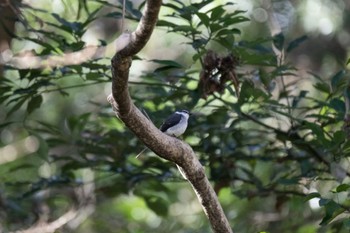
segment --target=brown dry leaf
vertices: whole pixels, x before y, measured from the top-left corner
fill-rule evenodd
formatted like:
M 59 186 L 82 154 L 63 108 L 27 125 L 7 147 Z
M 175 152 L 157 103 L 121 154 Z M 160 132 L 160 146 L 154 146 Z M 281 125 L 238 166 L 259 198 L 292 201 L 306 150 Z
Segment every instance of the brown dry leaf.
M 212 50 L 208 50 L 206 54 L 203 59 L 203 68 L 200 74 L 200 78 L 199 82 L 198 87 L 202 92 L 202 98 L 206 99 L 210 95 L 214 93 L 214 92 L 223 93 L 225 89 L 225 83 L 231 80 L 234 86 L 236 93 L 239 98 L 239 80 L 235 72 L 235 69 L 238 64 L 238 59 L 232 53 L 224 57 L 221 57 Z

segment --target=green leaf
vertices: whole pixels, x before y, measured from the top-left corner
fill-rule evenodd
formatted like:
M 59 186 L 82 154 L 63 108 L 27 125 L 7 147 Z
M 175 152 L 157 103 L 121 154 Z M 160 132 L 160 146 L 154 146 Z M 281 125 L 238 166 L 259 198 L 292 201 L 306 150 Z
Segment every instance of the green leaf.
M 299 102 L 304 99 L 309 91 L 302 90 L 301 92 L 300 90 L 299 96 L 298 96 L 294 98 L 293 99 L 292 104 L 292 108 L 296 108 Z
M 235 40 L 233 34 L 227 34 L 225 35 L 220 37 L 214 40 L 216 41 L 224 47 L 230 50 L 233 48 Z
M 283 34 L 281 33 L 278 34 L 274 36 L 273 37 L 273 43 L 276 48 L 280 51 L 282 51 L 284 46 L 284 41 L 285 39 Z
M 163 6 L 168 7 L 175 10 L 176 11 L 180 12 L 184 6 L 183 2 L 182 4 L 181 2 L 181 7 L 179 7 L 171 3 L 163 3 L 162 7 Z
M 192 15 L 196 12 L 198 12 L 198 9 L 195 7 L 191 5 L 189 6 L 183 7 L 179 12 L 181 13 L 178 15 L 187 21 L 190 22 L 192 19 Z
M 43 99 L 41 95 L 39 95 L 32 97 L 29 101 L 27 107 L 27 112 L 28 114 L 32 113 L 35 109 L 39 108 L 42 103 Z
M 217 23 L 211 23 L 209 26 L 210 31 L 212 34 L 217 32 L 218 31 L 225 29 L 221 24 Z
M 164 199 L 158 196 L 145 196 L 145 200 L 148 207 L 156 213 L 157 215 L 162 216 L 166 216 L 168 212 L 168 202 Z
M 289 52 L 296 48 L 302 43 L 309 38 L 305 35 L 302 36 L 292 41 L 288 44 L 287 49 L 286 51 Z
M 207 6 L 207 5 L 212 3 L 212 0 L 201 0 L 203 1 L 199 1 L 198 3 L 192 3 L 191 6 L 193 6 L 198 10 L 199 10 L 204 7 Z
M 268 99 L 268 97 L 266 93 L 264 93 L 261 89 L 257 88 L 255 88 L 254 84 L 249 81 L 244 81 L 241 88 L 241 91 L 238 102 L 241 105 L 247 102 L 254 100 L 258 102 L 264 101 L 264 100 Z
M 8 99 L 11 97 L 12 97 L 12 93 L 10 94 L 6 94 L 2 93 L 4 94 L 0 97 L 0 104 L 2 104 Z
M 91 114 L 91 113 L 88 112 L 77 116 L 73 116 L 69 117 L 67 122 L 68 124 L 69 129 L 73 132 L 73 131 L 80 132 L 84 129 L 88 121 Z
M 19 93 L 19 95 L 28 94 L 35 94 L 36 92 L 37 91 L 33 89 L 33 86 L 31 86 L 27 88 L 21 88 L 14 90 L 14 92 L 13 93 L 18 95 Z
M 30 131 L 32 135 L 36 137 L 39 141 L 39 147 L 37 151 L 36 152 L 40 157 L 46 159 L 48 155 L 49 151 L 49 147 L 46 141 L 39 133 L 34 131 Z
M 304 198 L 304 200 L 305 202 L 315 198 L 319 198 L 322 196 L 317 192 L 313 192 L 309 194 Z
M 338 130 L 340 131 L 336 131 L 333 136 L 333 143 L 337 145 L 339 145 L 344 142 L 346 138 L 346 133 L 342 130 Z
M 294 185 L 299 183 L 300 178 L 296 177 L 291 177 L 293 178 L 282 178 L 278 180 L 278 183 L 284 185 Z
M 325 210 L 325 215 L 320 224 L 321 225 L 325 225 L 329 224 L 332 220 L 340 214 L 344 212 L 345 210 L 337 203 L 332 200 L 328 199 L 325 199 L 321 198 L 319 202 L 320 207 L 321 206 L 324 206 Z
M 234 17 L 232 18 L 226 17 L 222 19 L 223 24 L 225 27 L 229 27 L 235 24 L 241 23 L 244 22 L 250 21 L 250 19 L 246 17 L 242 16 L 236 16 L 238 17 Z
M 345 192 L 346 192 L 350 189 L 350 185 L 348 184 L 342 184 L 338 186 L 336 186 L 338 187 L 331 191 L 334 193 Z
M 15 123 L 11 121 L 10 121 L 8 122 L 7 122 L 0 124 L 0 129 L 4 128 L 9 125 Z
M 96 9 L 92 12 L 88 14 L 88 18 L 86 20 L 82 25 L 82 27 L 85 27 L 90 23 L 94 21 L 98 18 L 97 15 L 98 14 L 100 10 L 104 8 L 105 7 L 101 5 L 101 6 Z
M 344 144 L 343 148 L 343 152 L 346 154 L 349 154 L 350 152 L 350 140 L 349 140 Z
M 192 57 L 193 61 L 196 61 L 202 57 L 203 57 L 206 52 L 205 50 L 201 51 L 200 52 L 193 55 Z
M 343 221 L 343 225 L 344 225 L 346 229 L 350 230 L 350 219 L 349 218 L 344 220 Z
M 87 73 L 86 75 L 86 79 L 89 80 L 97 80 L 102 77 L 103 77 L 103 75 L 99 73 L 89 72 L 91 73 Z
M 59 128 L 54 125 L 52 125 L 43 121 L 37 120 L 36 122 L 42 126 L 42 129 L 36 129 L 39 130 L 43 130 L 45 132 L 49 132 L 49 133 L 54 135 L 56 136 L 61 134 L 61 132 Z
M 172 69 L 177 68 L 173 66 L 161 66 L 163 67 L 156 68 L 154 71 L 154 73 L 162 72 Z
M 222 17 L 225 12 L 225 11 L 222 6 L 219 6 L 211 10 L 212 11 L 210 17 L 210 19 L 212 22 L 215 21 L 221 17 Z
M 136 19 L 141 19 L 142 15 L 142 13 L 133 6 L 133 1 L 127 0 L 126 1 L 125 7 L 127 12 L 132 14 L 132 15 L 136 17 Z
M 168 27 L 173 28 L 177 26 L 176 24 L 168 21 L 162 20 L 158 20 L 157 22 L 157 26 L 162 27 Z
M 345 70 L 341 70 L 332 77 L 331 82 L 332 91 L 335 95 L 336 94 L 343 92 L 344 89 L 348 86 L 349 80 L 348 76 L 344 75 L 346 74 L 346 71 Z
M 176 25 L 178 26 L 174 26 L 172 31 L 175 32 L 181 32 L 190 33 L 190 32 L 192 33 L 199 34 L 200 32 L 196 30 L 196 29 L 191 26 L 187 25 Z
M 272 54 L 270 50 L 258 44 L 251 44 L 253 45 L 241 43 L 239 47 L 235 46 L 234 49 L 235 54 L 239 57 L 240 57 L 242 65 L 243 64 L 256 65 L 265 66 L 277 66 L 277 61 L 276 56 Z
M 27 97 L 25 96 L 23 97 L 18 98 L 17 102 L 16 103 L 7 113 L 6 117 L 8 117 L 14 112 L 19 110 L 20 108 L 24 103 L 27 99 Z
M 329 108 L 330 107 L 337 111 L 337 112 L 342 114 L 345 113 L 345 104 L 343 100 L 336 98 L 337 99 L 332 99 L 329 104 Z
M 36 167 L 32 164 L 20 164 L 22 165 L 15 166 L 9 169 L 9 172 L 15 172 L 19 170 L 24 170 L 28 168 L 34 168 Z
M 31 41 L 46 48 L 50 51 L 55 51 L 57 52 L 56 48 L 54 46 L 53 47 L 51 43 L 48 43 L 40 39 L 33 38 L 27 37 L 23 37 L 23 40 L 26 40 Z
M 55 26 L 62 29 L 63 30 L 72 33 L 72 32 L 76 33 L 83 30 L 82 24 L 78 22 L 70 22 L 63 18 L 59 15 L 55 13 L 52 13 L 52 16 L 61 24 L 59 25 L 50 24 L 53 26 Z
M 210 18 L 204 13 L 198 12 L 196 12 L 197 17 L 198 16 L 201 21 L 201 23 L 199 25 L 202 23 L 207 27 L 209 27 L 210 22 Z
M 122 13 L 118 12 L 112 12 L 105 14 L 101 17 L 110 18 L 121 19 L 122 17 Z
M 238 29 L 235 28 L 231 29 L 223 29 L 217 32 L 218 33 L 214 36 L 219 37 L 224 36 L 230 34 L 230 35 L 235 34 L 240 35 L 241 33 L 242 32 Z
M 208 41 L 208 40 L 204 38 L 199 38 L 201 39 L 197 39 L 193 40 L 192 45 L 192 47 L 196 50 L 197 50 L 201 48 L 204 48 L 201 50 L 205 50 L 205 46 L 207 45 Z
M 176 68 L 182 68 L 184 67 L 180 64 L 172 60 L 164 60 L 154 59 L 149 61 L 157 63 L 159 64 L 168 66 Z
M 83 41 L 80 41 L 76 42 L 69 44 L 71 50 L 74 51 L 79 51 L 84 48 L 85 44 L 85 42 Z
M 325 136 L 324 131 L 322 127 L 316 123 L 308 122 L 304 122 L 303 121 L 305 128 L 310 129 L 315 136 L 316 136 L 317 143 L 321 144 L 326 147 L 330 146 L 331 142 L 325 138 Z
M 105 70 L 110 69 L 110 67 L 106 65 L 97 63 L 93 62 L 95 63 L 89 62 L 84 62 L 86 63 L 82 63 L 81 66 L 89 68 L 92 70 L 95 70 L 100 69 Z M 81 73 L 81 70 L 80 71 Z
M 314 87 L 315 88 L 320 91 L 328 94 L 330 93 L 330 87 L 327 83 L 323 83 L 319 82 L 313 85 Z
M 103 4 L 101 5 L 107 6 L 113 8 L 117 8 L 120 6 L 112 4 L 107 1 L 101 0 L 96 0 L 94 1 Z

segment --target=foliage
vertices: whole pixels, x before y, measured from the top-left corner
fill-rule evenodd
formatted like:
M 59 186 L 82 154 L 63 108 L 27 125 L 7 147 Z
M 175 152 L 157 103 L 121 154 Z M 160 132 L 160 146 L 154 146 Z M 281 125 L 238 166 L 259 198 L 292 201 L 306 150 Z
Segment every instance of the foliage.
M 236 215 L 228 215 L 233 227 L 239 232 L 299 232 L 318 223 L 320 228 L 346 232 L 350 229 L 349 212 L 349 157 L 350 153 L 349 132 L 349 75 L 345 68 L 329 78 L 310 73 L 310 82 L 299 76 L 298 69 L 284 59 L 308 37 L 302 36 L 288 41 L 282 33 L 270 38 L 248 41 L 240 38 L 240 24 L 249 21 L 241 10 L 232 10 L 231 3 L 216 5 L 208 0 L 192 4 L 171 0 L 162 5 L 169 12 L 158 21 L 158 28 L 182 37 L 190 49 L 177 59 L 151 59 L 136 57 L 139 62 L 157 65 L 139 79 L 130 81 L 131 93 L 137 106 L 145 110 L 156 125 L 176 108 L 188 108 L 195 114 L 183 139 L 193 147 L 207 171 L 228 213 L 236 210 Z M 110 214 L 109 218 L 122 218 L 122 225 L 109 228 L 92 224 L 97 229 L 142 232 L 148 225 L 142 221 L 138 226 L 125 224 L 132 219 L 126 203 L 115 198 L 131 192 L 142 199 L 129 200 L 141 209 L 148 207 L 147 214 L 155 219 L 161 215 L 160 230 L 178 232 L 182 227 L 180 223 L 174 223 L 169 215 L 171 204 L 177 201 L 176 187 L 183 187 L 182 181 L 173 165 L 148 153 L 140 161 L 134 158 L 142 148 L 135 137 L 114 117 L 101 91 L 111 78 L 109 59 L 96 58 L 77 64 L 55 67 L 29 69 L 7 66 L 0 80 L 0 102 L 2 106 L 1 141 L 0 183 L 2 214 L 1 224 L 6 231 L 31 226 L 41 212 L 28 204 L 28 199 L 43 202 L 52 210 L 51 218 L 59 216 L 72 206 L 79 208 L 88 204 L 68 190 L 84 188 L 93 182 L 95 190 L 79 195 L 86 195 L 84 200 L 94 197 L 97 208 L 96 213 Z M 36 44 L 33 55 L 41 57 L 79 51 L 87 46 L 82 37 L 95 21 L 105 18 L 120 19 L 121 7 L 104 1 L 78 1 L 78 16 L 66 16 L 23 5 L 25 20 L 22 31 L 11 32 L 18 43 L 32 42 Z M 267 222 L 251 227 L 250 212 L 275 212 L 280 226 Z M 214 85 L 205 90 L 199 81 L 207 70 L 208 60 L 204 58 L 211 53 L 214 62 L 221 60 L 210 70 L 209 83 L 220 83 L 220 88 Z M 138 22 L 143 4 L 137 8 L 127 0 L 127 19 Z M 228 66 L 231 73 L 228 79 L 223 64 L 225 56 L 234 58 L 235 66 Z M 202 222 L 197 225 L 185 227 L 208 232 L 208 226 Z M 307 203 L 317 199 L 321 210 L 311 208 Z M 113 13 L 103 13 L 104 7 L 113 8 Z M 100 40 L 100 46 L 108 45 L 107 41 Z M 190 61 L 188 65 L 182 64 L 183 59 Z M 110 209 L 108 203 L 116 203 Z

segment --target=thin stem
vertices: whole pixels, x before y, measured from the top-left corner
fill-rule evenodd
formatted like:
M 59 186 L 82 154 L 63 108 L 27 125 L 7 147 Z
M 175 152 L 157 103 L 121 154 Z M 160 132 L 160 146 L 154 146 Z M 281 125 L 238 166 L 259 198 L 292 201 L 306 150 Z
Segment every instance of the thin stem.
M 99 84 L 103 82 L 103 83 L 108 82 L 110 81 L 108 80 L 102 80 L 101 82 L 101 80 L 96 82 L 90 83 L 86 83 L 74 85 L 65 87 L 61 87 L 57 88 L 44 90 L 39 93 L 40 94 L 53 92 L 58 91 L 63 91 L 63 90 L 76 88 L 88 86 L 93 85 Z
M 126 0 L 123 0 L 122 16 L 122 21 L 121 30 L 123 34 L 124 31 L 125 17 L 125 8 Z

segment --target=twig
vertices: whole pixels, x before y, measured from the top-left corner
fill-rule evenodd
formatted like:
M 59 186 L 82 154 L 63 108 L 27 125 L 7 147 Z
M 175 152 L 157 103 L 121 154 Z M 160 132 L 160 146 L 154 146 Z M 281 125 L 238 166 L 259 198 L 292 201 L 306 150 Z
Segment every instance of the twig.
M 121 28 L 122 34 L 124 32 L 125 20 L 125 4 L 126 4 L 125 0 L 123 0 L 122 16 L 122 24 Z

